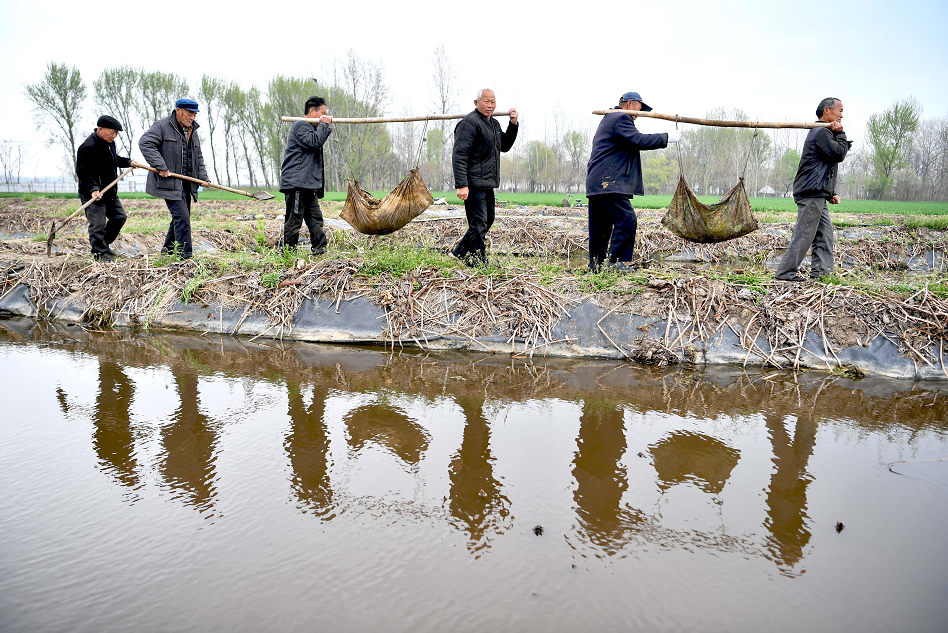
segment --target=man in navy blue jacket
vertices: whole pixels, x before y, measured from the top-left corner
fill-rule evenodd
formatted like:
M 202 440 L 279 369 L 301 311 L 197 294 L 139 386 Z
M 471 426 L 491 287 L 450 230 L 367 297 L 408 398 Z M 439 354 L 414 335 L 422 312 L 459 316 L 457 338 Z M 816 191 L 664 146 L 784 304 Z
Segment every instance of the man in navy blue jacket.
M 607 249 L 609 266 L 621 271 L 627 270 L 632 258 L 638 218 L 629 200 L 635 195 L 644 195 L 640 150 L 662 149 L 679 140 L 681 134 L 676 130 L 668 133 L 641 134 L 634 125 L 634 116 L 617 112 L 604 115 L 593 140 L 591 156 L 587 166 L 586 194 L 589 199 L 589 269 L 597 273 L 606 259 Z M 618 109 L 630 111 L 651 111 L 651 107 L 644 103 L 638 92 L 627 92 L 620 97 Z

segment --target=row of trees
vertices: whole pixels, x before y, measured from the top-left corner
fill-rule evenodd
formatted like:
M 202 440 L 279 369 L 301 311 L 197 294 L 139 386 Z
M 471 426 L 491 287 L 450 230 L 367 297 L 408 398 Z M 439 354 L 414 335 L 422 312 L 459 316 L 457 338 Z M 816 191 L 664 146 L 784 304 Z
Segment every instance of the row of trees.
M 125 130 L 118 138 L 122 153 L 137 154 L 137 137 L 156 120 L 168 115 L 177 99 L 190 94 L 200 102 L 201 137 L 209 172 L 218 183 L 270 188 L 277 186 L 289 124 L 280 122 L 280 115 L 301 115 L 303 102 L 315 93 L 325 98 L 331 115 L 353 117 L 383 116 L 391 98 L 382 66 L 349 53 L 344 60 L 335 62 L 323 77 L 307 78 L 276 75 L 263 87 L 243 87 L 234 81 L 205 74 L 194 88 L 176 74 L 124 66 L 105 69 L 91 84 L 95 113 L 108 113 L 120 120 Z M 718 195 L 730 189 L 743 175 L 749 194 L 790 195 L 806 131 L 695 127 L 685 130 L 680 143 L 665 150 L 643 153 L 643 172 L 647 194 L 671 193 L 681 170 L 698 195 Z M 948 117 L 923 120 L 921 105 L 909 98 L 868 119 L 865 144 L 852 152 L 841 168 L 841 193 L 851 198 L 948 200 Z M 417 164 L 430 188 L 441 191 L 453 188 L 451 157 L 454 121 L 385 125 L 337 125 L 326 147 L 328 189 L 345 190 L 349 178 L 372 190 L 389 189 Z M 592 129 L 576 127 L 561 108 L 555 108 L 540 134 L 531 139 L 531 121 L 523 121 L 515 149 L 502 157 L 502 190 L 534 192 L 583 192 Z M 51 62 L 41 82 L 24 86 L 40 127 L 48 131 L 50 143 L 61 147 L 74 174 L 76 146 L 84 139 L 89 90 L 78 69 Z M 460 82 L 442 46 L 433 55 L 426 111 L 441 113 L 456 111 Z M 18 177 L 23 161 L 23 149 L 5 141 L 0 148 L 0 164 L 5 181 Z M 744 111 L 719 109 L 707 113 L 708 118 L 750 120 Z M 406 114 L 419 109 L 417 104 L 400 108 Z

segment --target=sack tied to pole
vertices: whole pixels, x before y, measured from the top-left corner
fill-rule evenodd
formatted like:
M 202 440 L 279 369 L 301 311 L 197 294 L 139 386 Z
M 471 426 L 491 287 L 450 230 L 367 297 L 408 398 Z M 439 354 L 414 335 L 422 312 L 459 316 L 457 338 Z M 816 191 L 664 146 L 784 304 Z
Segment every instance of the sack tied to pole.
M 369 235 L 387 235 L 402 228 L 426 210 L 435 201 L 423 180 L 417 165 L 384 199 L 380 200 L 362 188 L 358 180 L 354 178 L 348 181 L 347 196 L 340 217 L 361 233 Z M 420 116 L 352 118 L 333 118 L 333 124 L 371 124 L 422 121 L 427 122 L 433 120 L 462 119 L 467 113 L 456 114 L 432 114 Z M 292 122 L 303 120 L 319 125 L 319 118 L 281 116 L 281 122 Z M 509 116 L 509 112 L 495 112 L 493 116 Z
M 666 215 L 662 218 L 662 224 L 678 237 L 697 243 L 716 243 L 747 235 L 759 228 L 744 186 L 744 175 L 753 145 L 752 141 L 739 182 L 715 204 L 705 204 L 698 200 L 684 177 L 680 146 L 678 148 L 679 181 Z M 629 115 L 660 119 L 679 122 L 718 127 L 754 128 L 754 139 L 758 134 L 758 128 L 790 128 L 807 129 L 817 127 L 828 127 L 829 123 L 815 122 L 767 122 L 731 121 L 693 118 L 649 112 L 612 109 L 614 110 L 595 110 L 592 114 L 603 115 L 613 112 L 621 112 Z

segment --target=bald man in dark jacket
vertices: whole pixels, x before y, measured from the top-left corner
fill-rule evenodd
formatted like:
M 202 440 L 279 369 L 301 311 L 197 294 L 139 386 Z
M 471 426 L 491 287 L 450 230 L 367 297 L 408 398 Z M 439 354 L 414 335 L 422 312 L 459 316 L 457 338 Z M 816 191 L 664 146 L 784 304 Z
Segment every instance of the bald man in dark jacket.
M 478 92 L 475 104 L 476 109 L 462 119 L 456 126 L 453 154 L 453 169 L 458 198 L 464 202 L 469 228 L 452 250 L 453 255 L 469 265 L 487 265 L 486 236 L 495 218 L 495 206 L 494 189 L 500 184 L 500 154 L 511 149 L 516 139 L 518 131 L 518 113 L 516 109 L 509 109 L 510 122 L 506 131 L 502 131 L 499 122 L 491 117 L 497 104 L 493 90 L 483 89 Z

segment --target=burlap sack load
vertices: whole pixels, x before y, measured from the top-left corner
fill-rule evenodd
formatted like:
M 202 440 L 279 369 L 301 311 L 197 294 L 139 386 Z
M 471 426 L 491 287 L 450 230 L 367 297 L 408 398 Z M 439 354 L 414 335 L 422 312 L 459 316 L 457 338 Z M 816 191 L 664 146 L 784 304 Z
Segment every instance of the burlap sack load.
M 680 178 L 677 188 L 666 214 L 662 220 L 662 224 L 676 235 L 692 242 L 705 243 L 721 242 L 742 236 L 757 230 L 758 225 L 751 208 L 750 202 L 743 185 L 743 179 L 717 203 L 706 205 L 700 202 L 687 184 L 684 178 Z
M 361 233 L 372 235 L 386 235 L 398 230 L 422 213 L 434 202 L 433 198 L 416 167 L 381 201 L 362 188 L 358 181 L 349 181 L 346 201 L 340 217 Z

